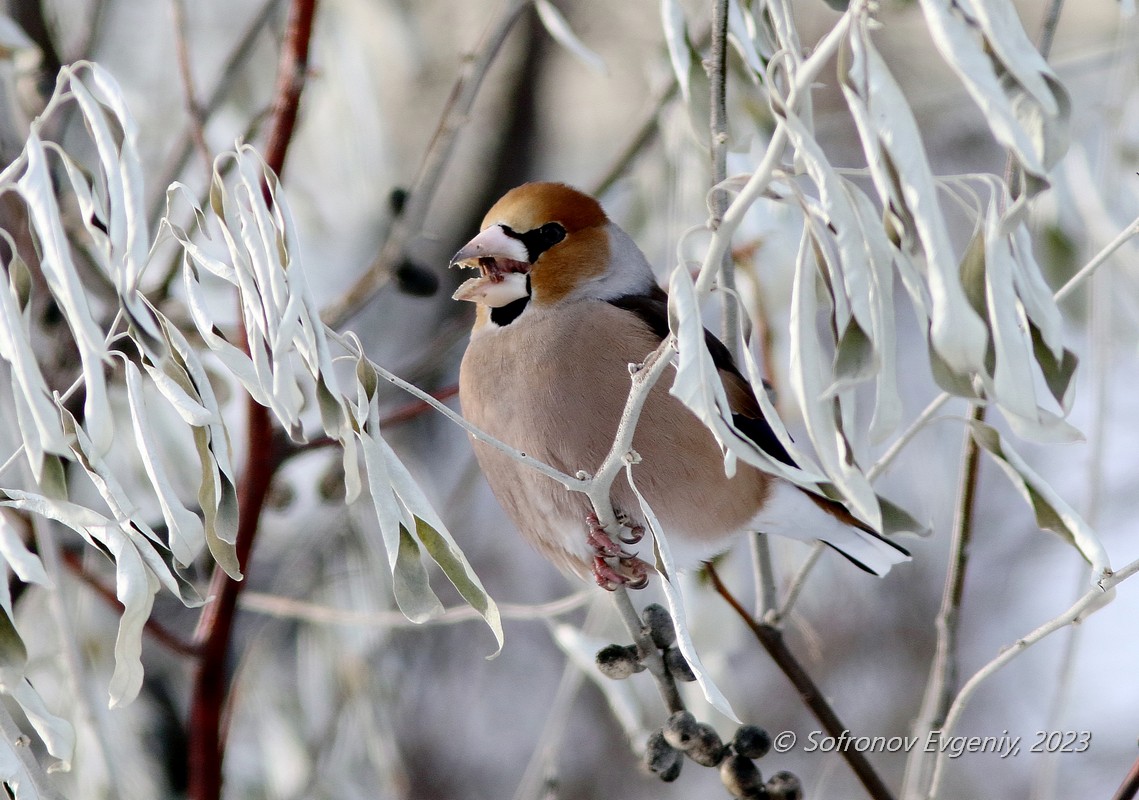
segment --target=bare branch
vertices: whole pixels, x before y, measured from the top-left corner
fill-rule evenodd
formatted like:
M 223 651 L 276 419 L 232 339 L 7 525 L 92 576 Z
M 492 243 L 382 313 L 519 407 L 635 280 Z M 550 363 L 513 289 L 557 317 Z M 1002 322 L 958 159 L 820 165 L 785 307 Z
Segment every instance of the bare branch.
M 1045 623 L 1003 650 L 999 655 L 975 673 L 961 688 L 948 711 L 941 732 L 942 737 L 951 736 L 973 695 L 982 683 L 1026 650 L 1056 631 L 1080 622 L 1107 605 L 1110 597 L 1107 593 L 1119 584 L 1139 571 L 1139 559 L 1101 580 L 1066 611 Z M 939 753 L 934 765 L 930 789 L 926 796 L 931 799 L 937 796 L 944 773 L 947 755 L 944 751 Z
M 749 628 L 782 672 L 795 687 L 804 703 L 816 717 L 827 733 L 836 739 L 849 735 L 849 728 L 840 720 L 820 689 L 803 666 L 786 645 L 781 631 L 773 626 L 758 620 L 748 612 L 720 579 L 714 567 L 709 563 L 706 570 L 716 590 Z M 892 800 L 893 795 L 863 753 L 855 748 L 839 748 L 840 754 L 857 777 L 873 800 Z
M 401 262 L 407 245 L 421 230 L 432 200 L 451 156 L 457 135 L 467 120 L 483 81 L 507 37 L 524 10 L 530 5 L 530 0 L 510 0 L 497 19 L 493 21 L 473 54 L 466 58 L 446 105 L 439 124 L 429 144 L 418 173 L 408 192 L 402 213 L 395 218 L 380 253 L 364 273 L 343 296 L 321 315 L 331 328 L 339 328 L 362 307 L 387 283 L 395 266 Z

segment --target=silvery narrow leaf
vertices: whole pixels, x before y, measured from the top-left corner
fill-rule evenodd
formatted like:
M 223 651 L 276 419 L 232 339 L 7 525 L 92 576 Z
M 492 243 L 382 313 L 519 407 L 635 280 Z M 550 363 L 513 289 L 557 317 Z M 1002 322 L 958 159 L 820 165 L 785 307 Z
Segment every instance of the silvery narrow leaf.
M 26 168 L 18 183 L 19 190 L 28 206 L 29 216 L 36 233 L 42 253 L 41 266 L 42 273 L 72 332 L 81 359 L 85 391 L 84 418 L 91 425 L 93 440 L 100 452 L 107 452 L 113 440 L 114 429 L 103 370 L 106 350 L 102 334 L 94 320 L 87 302 L 87 295 L 71 257 L 71 248 L 61 217 L 41 140 L 33 132 L 28 138 L 25 150 Z
M 35 583 L 49 588 L 53 585 L 46 573 L 38 555 L 28 550 L 22 538 L 8 520 L 6 514 L 0 514 L 0 555 L 20 580 L 26 583 Z
M 11 686 L 23 677 L 27 664 L 27 650 L 13 622 L 10 597 L 7 597 L 0 612 L 0 687 Z
M 975 3 L 968 0 L 952 4 L 944 0 L 921 0 L 921 7 L 935 45 L 959 77 L 984 114 L 995 137 L 1014 152 L 1026 171 L 1043 177 L 1065 148 L 1068 107 L 1067 98 L 1051 70 L 1029 42 L 1012 6 L 1000 3 Z M 1001 73 L 1009 73 L 1013 80 L 1002 85 Z M 1031 115 L 1037 118 L 1027 129 L 1024 122 Z M 1015 109 L 1011 95 L 1021 97 Z M 1034 107 L 1030 113 L 1026 100 Z
M 238 508 L 236 487 L 231 477 L 218 469 L 215 447 L 217 443 L 209 428 L 200 427 L 194 429 L 194 438 L 202 473 L 198 496 L 199 505 L 203 513 L 203 532 L 208 549 L 219 566 L 234 580 L 243 579 L 235 547 L 238 525 Z
M 40 695 L 27 680 L 23 678 L 5 687 L 5 690 L 19 705 L 30 723 L 51 755 L 60 760 L 60 764 L 49 766 L 48 771 L 68 771 L 75 751 L 76 736 L 73 726 L 66 720 L 49 711 Z
M 342 451 L 342 457 L 345 491 L 345 503 L 351 505 L 357 500 L 362 490 L 362 486 L 357 452 L 356 437 L 352 431 L 348 431 L 340 440 Z
M 192 563 L 205 544 L 203 525 L 198 516 L 183 506 L 168 476 L 160 454 L 156 450 L 156 431 L 149 418 L 139 370 L 133 363 L 124 359 L 128 398 L 137 447 L 147 474 L 153 487 L 168 529 L 169 546 L 179 565 L 185 567 Z
M 843 187 L 853 210 L 869 267 L 869 301 L 872 330 L 880 365 L 876 375 L 876 398 L 869 430 L 870 441 L 881 443 L 897 428 L 902 416 L 902 405 L 897 382 L 896 340 L 894 296 L 894 264 L 906 259 L 899 254 L 888 239 L 879 221 L 872 203 L 862 190 L 848 181 L 844 181 Z M 920 325 L 923 330 L 927 325 L 924 306 L 916 311 Z M 922 294 L 919 288 L 916 302 L 921 303 Z M 903 284 L 907 283 L 907 277 L 902 275 Z M 915 275 L 914 284 L 921 286 Z M 899 264 L 899 275 L 903 268 Z
M 676 374 L 669 391 L 696 415 L 713 434 L 725 455 L 725 470 L 733 469 L 736 457 L 766 471 L 805 486 L 812 486 L 823 478 L 799 467 L 792 467 L 770 456 L 738 431 L 731 422 L 731 411 L 723 385 L 705 343 L 705 334 L 692 280 L 685 266 L 680 264 L 673 272 L 669 292 L 669 311 L 670 327 L 676 337 L 678 350 Z M 760 398 L 761 407 L 766 414 L 775 412 Z
M 699 657 L 691 637 L 683 596 L 679 583 L 679 576 L 672 558 L 663 528 L 655 514 L 637 487 L 633 475 L 633 465 L 626 465 L 627 479 L 636 496 L 643 516 L 652 535 L 655 564 L 662 589 L 663 589 L 676 632 L 677 647 L 688 663 L 707 701 L 717 710 L 733 721 L 740 721 L 729 701 L 712 679 Z
M 428 555 L 437 564 L 466 602 L 483 617 L 497 642 L 497 649 L 489 658 L 497 656 L 504 644 L 504 634 L 497 605 L 489 595 L 464 555 L 445 528 L 432 526 L 416 516 L 416 536 Z
M 1062 361 L 1065 357 L 1063 320 L 1052 291 L 1045 280 L 1041 269 L 1034 255 L 1030 232 L 1026 224 L 1016 225 L 1012 235 L 1014 280 L 1017 295 L 1034 327 L 1041 343 L 1046 346 L 1055 362 Z
M 192 268 L 187 264 L 184 270 L 184 284 L 186 292 L 187 307 L 198 331 L 204 341 L 227 370 L 238 380 L 249 395 L 259 404 L 269 406 L 268 394 L 262 386 L 259 377 L 249 356 L 239 348 L 231 344 L 216 332 L 201 285 L 195 280 Z
M 122 131 L 122 150 L 118 145 L 102 107 L 76 74 L 72 74 L 70 90 L 77 102 L 96 147 L 102 168 L 103 188 L 107 193 L 109 218 L 106 222 L 112 251 L 116 257 L 112 262 L 112 280 L 122 295 L 135 289 L 148 252 L 149 234 L 145 227 L 147 217 L 143 202 L 144 192 L 142 172 L 136 149 L 137 127 L 122 101 L 120 90 L 112 77 L 100 68 L 97 72 L 101 91 L 118 100 L 115 117 L 116 126 Z
M 833 382 L 824 390 L 823 397 L 833 397 L 873 377 L 880 370 L 873 343 L 854 318 L 852 317 L 840 336 L 835 352 L 832 368 Z
M 27 324 L 18 304 L 18 295 L 9 281 L 0 284 L 0 356 L 10 363 L 13 377 L 13 390 L 24 404 L 33 428 L 20 426 L 26 442 L 30 433 L 35 435 L 37 444 L 34 450 L 63 454 L 67 452 L 67 445 L 56 409 L 32 347 Z M 40 463 L 38 457 L 33 463 Z
M 1093 583 L 1110 572 L 1109 558 L 1101 541 L 1088 524 L 1046 483 L 1028 465 L 993 427 L 978 421 L 969 421 L 973 437 L 981 447 L 990 453 L 1034 512 L 1037 524 L 1042 529 L 1052 530 L 1077 549 L 1093 568 Z
M 112 513 L 121 533 L 150 569 L 170 592 L 182 597 L 182 590 L 175 575 L 161 555 L 155 550 L 155 545 L 166 548 L 164 544 L 151 527 L 141 520 L 136 504 L 132 501 L 118 479 L 95 449 L 85 429 L 79 425 L 71 414 L 63 410 L 64 427 L 73 438 L 72 451 Z M 112 536 L 107 541 L 114 541 L 120 537 Z
M 784 109 L 779 115 L 799 159 L 819 191 L 819 203 L 841 259 L 841 270 L 832 273 L 832 281 L 841 281 L 841 285 L 834 288 L 835 295 L 842 291 L 844 302 L 849 303 L 851 312 L 864 332 L 873 330 L 872 312 L 870 302 L 870 268 L 867 250 L 858 221 L 858 216 L 844 188 L 845 182 L 833 168 L 820 147 L 798 116 Z
M 587 636 L 579 628 L 563 623 L 553 626 L 553 632 L 555 641 L 582 673 L 591 679 L 603 695 L 610 710 L 620 725 L 629 741 L 640 741 L 646 734 L 641 719 L 641 706 L 632 682 L 613 680 L 603 675 L 596 666 L 596 654 L 610 643 L 596 637 Z
M 684 11 L 679 0 L 661 0 L 661 14 L 665 38 L 672 67 L 683 98 L 686 104 L 690 103 L 690 72 L 692 68 L 692 53 L 689 45 L 687 27 Z
M 1042 372 L 1049 390 L 1055 399 L 1066 412 L 1070 409 L 1073 398 L 1075 385 L 1072 380 L 1079 360 L 1073 352 L 1065 348 L 1059 358 L 1045 342 L 1040 330 L 1030 318 L 1028 324 L 1033 344 L 1035 358 Z
M 153 598 L 159 587 L 159 581 L 140 553 L 138 546 L 147 544 L 144 540 L 132 539 L 112 520 L 90 509 L 62 500 L 55 500 L 31 493 L 4 488 L 0 493 L 0 505 L 19 509 L 58 521 L 79 533 L 90 543 L 98 546 L 114 560 L 116 572 L 116 597 L 124 607 L 115 646 L 116 665 L 109 687 L 111 707 L 128 702 L 136 696 L 141 686 L 143 670 L 140 659 L 142 629 L 153 605 Z M 176 595 L 180 591 L 175 583 L 171 589 Z M 167 571 L 159 558 L 162 571 Z
M 1038 52 L 1025 31 L 1014 5 L 1005 3 L 994 3 L 983 0 L 960 0 L 958 7 L 979 26 L 991 52 L 1024 89 L 1029 94 L 1034 98 L 1050 116 L 1059 112 L 1053 93 L 1054 88 L 1048 81 L 1054 74 L 1044 57 Z
M 540 20 L 551 37 L 576 57 L 586 66 L 599 75 L 607 75 L 607 70 L 603 59 L 596 53 L 585 45 L 574 32 L 565 18 L 557 8 L 548 0 L 536 0 L 535 5 Z
M 827 475 L 853 507 L 855 514 L 876 529 L 880 528 L 881 518 L 875 494 L 866 478 L 847 457 L 845 437 L 836 425 L 835 398 L 825 396 L 829 370 L 815 327 L 815 317 L 818 306 L 815 289 L 816 271 L 809 230 L 805 225 L 793 283 L 790 316 L 790 346 L 791 358 L 789 382 L 800 407 L 807 430 L 820 463 Z
M 442 604 L 431 589 L 427 573 L 420 557 L 418 545 L 409 532 L 417 525 L 395 493 L 384 451 L 384 443 L 379 431 L 378 401 L 373 397 L 366 429 L 359 435 L 364 460 L 368 487 L 376 513 L 389 567 L 392 573 L 395 598 L 401 611 L 413 622 L 423 622 L 443 612 Z
M 414 533 L 419 542 L 471 607 L 482 615 L 492 630 L 501 649 L 503 638 L 499 613 L 496 605 L 487 593 L 465 556 L 417 482 L 386 441 L 377 435 L 377 443 L 386 462 L 387 473 L 392 489 L 402 504 L 415 518 Z
M 746 64 L 755 76 L 762 79 L 765 74 L 765 65 L 756 48 L 755 41 L 754 20 L 741 9 L 739 0 L 729 0 L 728 11 L 728 24 L 730 41 Z
M 990 203 L 984 231 L 984 288 L 995 361 L 992 377 L 993 397 L 1000 406 L 1012 413 L 1028 419 L 1035 417 L 1037 405 L 1034 389 L 1031 344 L 1027 329 L 1021 329 L 1017 298 L 1013 284 L 1013 258 L 1008 238 L 1001 235 L 998 229 L 999 218 L 995 203 Z
M 123 537 L 110 537 L 107 543 L 115 560 L 116 570 L 116 596 L 123 608 L 115 644 L 115 667 L 108 687 L 110 708 L 114 708 L 132 701 L 141 689 L 143 674 L 141 659 L 143 629 L 153 607 L 153 601 L 160 585 L 158 579 L 145 563 L 139 551 Z
M 930 335 L 933 346 L 955 373 L 966 374 L 982 370 L 988 338 L 984 323 L 967 302 L 958 277 L 957 263 L 941 211 L 936 187 L 916 123 L 905 98 L 881 57 L 874 48 L 866 31 L 856 29 L 849 38 L 851 62 L 842 75 L 843 91 L 858 129 L 870 170 L 883 205 L 895 207 L 908 215 L 926 258 L 931 307 Z
M 208 424 L 216 419 L 215 414 L 205 407 L 188 393 L 178 380 L 160 369 L 144 362 L 144 367 L 148 375 L 155 386 L 166 399 L 171 407 L 183 421 L 192 426 L 200 426 Z

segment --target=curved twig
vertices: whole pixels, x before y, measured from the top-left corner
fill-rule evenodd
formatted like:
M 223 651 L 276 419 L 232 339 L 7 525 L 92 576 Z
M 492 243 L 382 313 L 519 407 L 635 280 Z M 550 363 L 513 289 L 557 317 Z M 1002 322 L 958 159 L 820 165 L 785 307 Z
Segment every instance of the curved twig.
M 492 22 L 475 52 L 465 60 L 447 103 L 439 124 L 429 144 L 418 173 L 408 192 L 402 212 L 394 219 L 386 240 L 378 256 L 347 292 L 323 313 L 322 317 L 331 328 L 339 328 L 386 284 L 394 268 L 402 260 L 407 244 L 421 229 L 431 203 L 451 154 L 457 135 L 467 120 L 484 78 L 510 32 L 532 0 L 511 0 L 498 18 Z
M 849 728 L 840 720 L 820 689 L 803 666 L 786 645 L 781 631 L 768 623 L 760 621 L 750 614 L 722 582 L 713 566 L 709 563 L 705 567 L 714 588 L 749 628 L 782 672 L 795 687 L 804 703 L 815 716 L 828 734 L 836 739 L 849 735 Z M 871 798 L 875 800 L 892 800 L 893 795 L 863 753 L 855 748 L 838 748 L 840 754 L 857 777 Z

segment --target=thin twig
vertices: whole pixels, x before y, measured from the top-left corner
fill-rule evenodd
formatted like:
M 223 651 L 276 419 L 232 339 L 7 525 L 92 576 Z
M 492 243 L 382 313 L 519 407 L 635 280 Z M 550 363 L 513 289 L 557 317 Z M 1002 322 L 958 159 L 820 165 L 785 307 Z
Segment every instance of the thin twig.
M 573 701 L 577 696 L 585 677 L 585 672 L 573 658 L 567 658 L 557 689 L 552 699 L 531 757 L 513 795 L 511 800 L 526 800 L 550 797 L 546 790 L 557 782 L 556 767 L 559 753 L 564 750 L 563 744 L 569 728 L 568 722 L 575 709 Z M 604 606 L 598 603 L 592 606 L 581 627 L 583 632 L 587 633 L 594 628 Z M 589 592 L 590 597 L 596 596 L 594 592 Z
M 202 612 L 194 642 L 201 645 L 202 653 L 194 679 L 190 707 L 189 781 L 188 796 L 191 800 L 220 800 L 224 746 L 223 711 L 229 691 L 227 663 L 237 601 L 244 583 L 232 579 L 217 566 L 210 588 L 210 601 Z M 279 64 L 277 86 L 265 159 L 267 166 L 278 175 L 282 172 L 289 143 L 295 128 L 301 91 L 304 85 L 317 0 L 292 0 Z M 276 467 L 280 463 L 275 454 L 273 427 L 268 409 L 247 398 L 247 444 L 246 459 L 238 487 L 239 518 L 235 548 L 237 559 L 243 571 L 248 571 L 250 555 Z M 268 186 L 262 187 L 268 199 Z
M 491 23 L 474 53 L 465 59 L 437 128 L 428 146 L 418 173 L 408 192 L 403 210 L 393 221 L 386 240 L 378 256 L 347 292 L 323 313 L 322 317 L 331 328 L 339 328 L 386 284 L 394 267 L 401 262 L 408 244 L 421 230 L 431 203 L 451 155 L 458 133 L 465 125 L 482 83 L 508 35 L 523 12 L 530 4 L 530 0 L 509 0 L 499 17 Z
M 723 583 L 712 565 L 708 564 L 706 569 L 714 588 L 749 628 L 782 672 L 795 687 L 804 703 L 816 717 L 826 732 L 834 738 L 849 736 L 849 728 L 839 718 L 809 674 L 787 646 L 779 629 L 758 620 L 750 614 Z M 853 748 L 839 748 L 840 754 L 857 777 L 869 796 L 875 800 L 892 800 L 893 795 L 863 753 Z
M 941 732 L 942 738 L 952 736 L 969 701 L 982 683 L 1023 652 L 1051 634 L 1068 626 L 1080 622 L 1107 605 L 1110 590 L 1139 571 L 1139 559 L 1119 570 L 1101 579 L 1067 610 L 1016 641 L 978 671 L 962 686 L 948 712 Z M 933 776 L 927 798 L 933 798 L 937 796 L 943 776 L 947 755 L 944 751 L 938 754 L 933 771 Z
M 86 672 L 77 633 L 73 625 L 73 610 L 68 607 L 63 594 L 63 565 L 60 548 L 51 521 L 34 514 L 30 520 L 38 554 L 43 564 L 45 572 L 54 584 L 54 589 L 48 593 L 48 606 L 56 624 L 65 682 L 75 703 L 74 712 L 76 720 L 94 733 L 91 740 L 94 759 L 105 769 L 110 790 L 115 793 L 124 785 L 117 760 L 112 757 L 114 748 L 103 718 L 96 709 L 96 701 L 85 678 Z
M 634 160 L 656 137 L 660 129 L 660 113 L 676 94 L 678 87 L 674 74 L 670 80 L 654 92 L 650 99 L 643 119 L 635 128 L 627 143 L 618 152 L 600 178 L 590 184 L 589 194 L 599 197 L 604 195 L 624 174 Z
M 60 554 L 62 563 L 78 578 L 87 585 L 107 603 L 116 609 L 121 614 L 124 609 L 115 592 L 85 568 L 78 553 L 66 551 Z M 144 630 L 156 640 L 175 653 L 196 658 L 201 653 L 196 647 L 165 627 L 151 616 L 144 622 Z
M 789 137 L 785 123 L 776 115 L 777 125 L 763 158 L 744 186 L 725 211 L 721 224 L 711 239 L 696 282 L 696 289 L 700 297 L 708 293 L 714 280 L 720 273 L 720 265 L 725 254 L 730 251 L 731 238 L 743 221 L 751 207 L 767 189 L 775 170 L 780 162 Z M 794 109 L 802 97 L 808 93 L 817 75 L 836 53 L 849 32 L 855 11 L 855 3 L 843 15 L 819 43 L 810 57 L 801 63 L 795 71 L 793 84 L 784 103 L 788 109 Z
M 193 78 L 188 37 L 188 24 L 184 0 L 171 0 L 171 4 L 177 60 L 185 98 L 186 108 L 190 118 L 190 134 L 202 160 L 204 169 L 208 178 L 213 160 L 205 136 L 206 113 L 197 98 L 196 84 Z
M 726 62 L 727 58 L 728 0 L 714 0 L 712 7 L 711 53 L 707 65 L 710 88 L 710 116 L 711 188 L 709 199 L 710 211 L 709 228 L 714 233 L 719 229 L 728 205 L 728 194 L 718 186 L 727 178 L 728 135 L 726 95 L 727 77 Z M 734 359 L 739 360 L 738 343 L 739 311 L 735 294 L 734 262 L 730 247 L 723 250 L 718 267 L 718 284 L 724 290 L 723 301 L 722 339 Z
M 23 775 L 27 776 L 29 785 L 25 785 L 18 773 L 9 776 L 9 780 L 19 785 L 21 792 L 45 800 L 65 800 L 64 795 L 58 791 L 35 757 L 33 748 L 24 744 L 25 737 L 8 710 L 5 704 L 0 703 L 0 736 L 9 750 L 18 759 Z
M 231 51 L 222 68 L 217 82 L 202 107 L 203 125 L 221 105 L 235 85 L 233 75 L 253 51 L 257 38 L 270 21 L 282 0 L 266 0 L 260 11 L 254 16 Z M 194 149 L 194 135 L 192 129 L 187 129 L 173 148 L 173 154 L 162 174 L 155 184 L 157 192 L 149 207 L 148 218 L 152 228 L 165 212 L 165 189 L 179 177 Z
M 1139 793 L 1139 757 L 1133 764 L 1127 775 L 1113 796 L 1112 800 L 1133 800 Z
M 470 621 L 484 622 L 484 617 L 473 607 L 466 605 L 449 608 L 438 616 L 424 622 L 412 622 L 403 613 L 396 611 L 363 611 L 330 607 L 292 598 L 260 592 L 247 591 L 241 595 L 240 604 L 242 609 L 281 619 L 290 619 L 316 624 L 368 627 L 388 630 L 406 628 L 420 629 L 431 626 L 455 624 Z M 497 603 L 501 618 L 522 621 L 547 621 L 551 618 L 572 612 L 587 604 L 597 594 L 592 590 L 582 590 L 558 600 L 537 604 Z
M 802 590 L 811 571 L 826 548 L 824 542 L 818 541 L 813 544 L 810 552 L 793 578 L 777 611 L 767 617 L 764 621 L 778 628 L 789 615 Z
M 1110 258 L 1110 256 L 1124 244 L 1139 233 L 1139 217 L 1129 224 L 1110 242 L 1102 249 L 1055 293 L 1054 298 L 1058 303 L 1064 299 Z
M 951 702 L 958 679 L 957 648 L 957 635 L 972 533 L 980 459 L 980 448 L 970 428 L 966 428 L 962 464 L 952 533 L 948 568 L 940 608 L 934 623 L 938 637 L 920 710 L 912 726 L 913 735 L 924 741 L 931 731 L 940 729 Z M 903 797 L 918 796 L 929 777 L 930 755 L 922 748 L 915 748 L 908 759 L 903 784 Z M 983 421 L 985 406 L 973 407 L 971 419 Z
M 677 687 L 675 680 L 665 664 L 660 651 L 654 644 L 648 628 L 644 625 L 629 596 L 628 592 L 622 585 L 613 591 L 613 598 L 626 629 L 631 634 L 645 665 L 655 681 L 663 702 L 670 714 L 685 708 Z

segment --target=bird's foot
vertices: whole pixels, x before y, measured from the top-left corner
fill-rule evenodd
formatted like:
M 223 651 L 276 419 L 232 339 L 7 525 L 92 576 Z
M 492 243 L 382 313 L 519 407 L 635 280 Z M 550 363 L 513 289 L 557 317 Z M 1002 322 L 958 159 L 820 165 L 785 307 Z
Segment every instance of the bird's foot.
M 623 512 L 617 512 L 616 516 L 618 522 L 622 528 L 622 533 L 616 536 L 623 543 L 632 545 L 640 542 L 645 533 L 645 528 L 641 525 L 632 520 L 630 516 Z
M 593 552 L 597 555 L 605 557 L 628 556 L 629 554 L 613 541 L 613 537 L 603 528 L 595 512 L 589 512 L 586 517 L 589 530 L 587 540 Z M 643 526 L 633 521 L 629 515 L 623 512 L 616 512 L 616 518 L 621 530 L 615 536 L 619 542 L 630 545 L 637 544 L 643 539 L 645 531 Z
M 587 542 L 592 553 L 597 557 L 604 559 L 629 555 L 610 536 L 601 524 L 596 514 L 590 511 L 586 518 L 588 526 Z
M 593 571 L 597 584 L 608 591 L 614 591 L 619 587 L 623 586 L 628 589 L 641 589 L 648 585 L 651 565 L 636 556 L 626 554 L 618 558 L 616 566 L 612 565 L 599 555 L 594 557 Z

